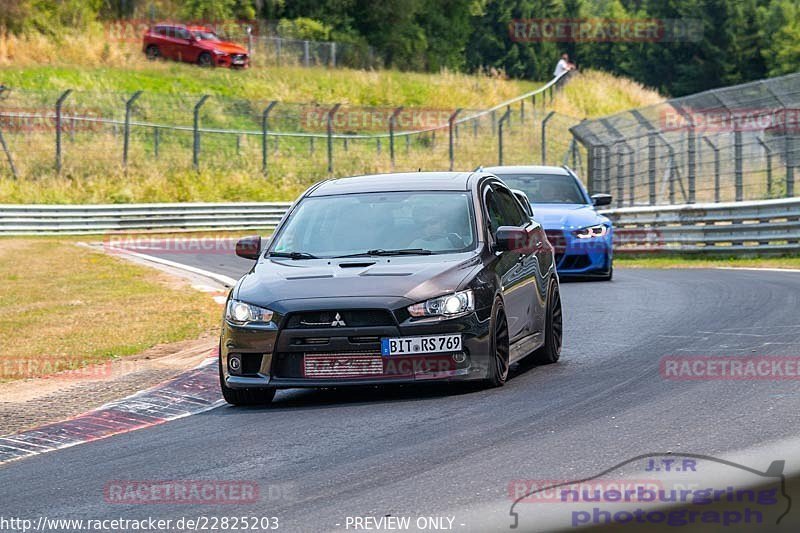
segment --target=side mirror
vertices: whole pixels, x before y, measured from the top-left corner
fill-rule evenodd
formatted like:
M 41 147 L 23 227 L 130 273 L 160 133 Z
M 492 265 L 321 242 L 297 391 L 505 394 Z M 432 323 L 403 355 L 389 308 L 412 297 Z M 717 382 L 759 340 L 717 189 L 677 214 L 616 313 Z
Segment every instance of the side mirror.
M 261 236 L 248 236 L 237 241 L 235 248 L 235 252 L 237 256 L 247 259 L 256 260 L 259 258 L 261 250 Z
M 532 234 L 528 231 L 527 227 L 507 226 L 502 226 L 497 229 L 495 237 L 497 251 L 511 251 L 532 250 L 536 248 L 531 242 Z
M 608 194 L 595 194 L 591 196 L 594 206 L 599 207 L 610 205 L 612 202 L 612 195 Z

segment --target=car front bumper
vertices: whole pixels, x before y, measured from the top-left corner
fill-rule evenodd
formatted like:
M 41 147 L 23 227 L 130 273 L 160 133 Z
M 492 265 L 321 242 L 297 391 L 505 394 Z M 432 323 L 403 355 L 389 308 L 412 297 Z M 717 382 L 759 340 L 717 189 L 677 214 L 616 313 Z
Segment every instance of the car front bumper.
M 428 319 L 411 322 L 398 323 L 390 312 L 394 324 L 357 327 L 330 327 L 297 329 L 285 327 L 289 320 L 284 316 L 279 319 L 279 325 L 258 328 L 240 327 L 223 321 L 220 349 L 222 377 L 229 388 L 283 388 L 348 386 L 480 380 L 488 376 L 490 357 L 490 338 L 489 317 L 474 312 L 464 316 L 450 319 Z M 390 338 L 448 334 L 461 333 L 463 349 L 459 352 L 401 356 L 382 356 L 380 338 Z M 339 371 L 330 376 L 308 375 L 305 357 L 325 359 L 344 371 Z M 370 365 L 370 372 L 348 371 L 348 365 L 353 363 Z M 232 355 L 237 355 L 241 362 L 238 371 L 232 369 L 229 363 Z
M 613 259 L 612 232 L 605 237 L 585 240 L 574 237 L 567 231 L 560 229 L 547 229 L 546 232 L 549 240 L 553 246 L 557 271 L 560 277 L 580 277 L 607 276 L 611 271 Z

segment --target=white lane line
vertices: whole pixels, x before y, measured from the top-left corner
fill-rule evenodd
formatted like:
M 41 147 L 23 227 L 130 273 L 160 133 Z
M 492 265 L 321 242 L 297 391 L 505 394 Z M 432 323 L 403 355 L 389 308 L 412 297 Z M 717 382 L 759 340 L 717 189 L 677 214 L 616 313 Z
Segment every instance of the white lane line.
M 763 267 L 714 267 L 715 269 L 728 270 L 741 270 L 758 271 L 779 272 L 800 273 L 800 269 L 777 268 Z
M 179 269 L 212 279 L 228 287 L 234 286 L 237 280 L 227 276 L 206 270 L 154 256 L 133 251 L 122 248 L 113 247 L 107 247 L 114 253 L 124 253 L 148 261 Z

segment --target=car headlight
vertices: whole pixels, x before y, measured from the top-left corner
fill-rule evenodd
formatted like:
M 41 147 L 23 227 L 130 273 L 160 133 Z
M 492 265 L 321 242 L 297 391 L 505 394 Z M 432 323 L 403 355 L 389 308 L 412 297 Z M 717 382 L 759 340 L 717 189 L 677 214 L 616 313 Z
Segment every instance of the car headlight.
M 474 311 L 474 298 L 472 290 L 466 290 L 452 294 L 435 298 L 409 306 L 408 310 L 411 316 L 415 317 L 438 316 L 453 316 L 469 312 Z
M 585 239 L 605 237 L 609 233 L 610 229 L 609 227 L 603 224 L 592 226 L 573 231 L 574 236 L 580 239 Z
M 228 301 L 225 315 L 227 320 L 234 324 L 241 325 L 253 323 L 264 324 L 269 323 L 272 319 L 274 314 L 271 310 L 232 299 Z
M 216 55 L 220 56 L 223 55 L 227 55 L 227 53 L 226 52 L 214 49 L 211 51 Z

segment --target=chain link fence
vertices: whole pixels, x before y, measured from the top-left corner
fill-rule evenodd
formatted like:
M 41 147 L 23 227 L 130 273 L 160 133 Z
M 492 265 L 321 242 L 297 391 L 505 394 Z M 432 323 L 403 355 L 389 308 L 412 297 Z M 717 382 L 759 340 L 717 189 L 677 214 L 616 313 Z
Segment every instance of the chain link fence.
M 581 154 L 568 130 L 579 120 L 547 110 L 556 90 L 567 80 L 566 76 L 525 95 L 489 109 L 390 108 L 236 100 L 217 97 L 156 95 L 143 92 L 129 94 L 73 91 L 23 91 L 5 87 L 0 88 L 0 176 L 9 179 L 37 179 L 60 175 L 78 180 L 116 173 L 147 182 L 147 177 L 185 171 L 209 170 L 219 176 L 234 171 L 269 179 L 301 177 L 311 183 L 323 177 L 400 170 L 424 170 L 471 169 L 480 165 L 537 163 L 566 164 L 582 168 Z
M 591 191 L 614 194 L 616 207 L 623 206 L 754 200 L 795 196 L 795 171 L 800 164 L 800 73 L 787 76 L 704 92 L 600 119 L 585 121 L 571 128 L 571 132 L 587 156 L 587 181 Z

